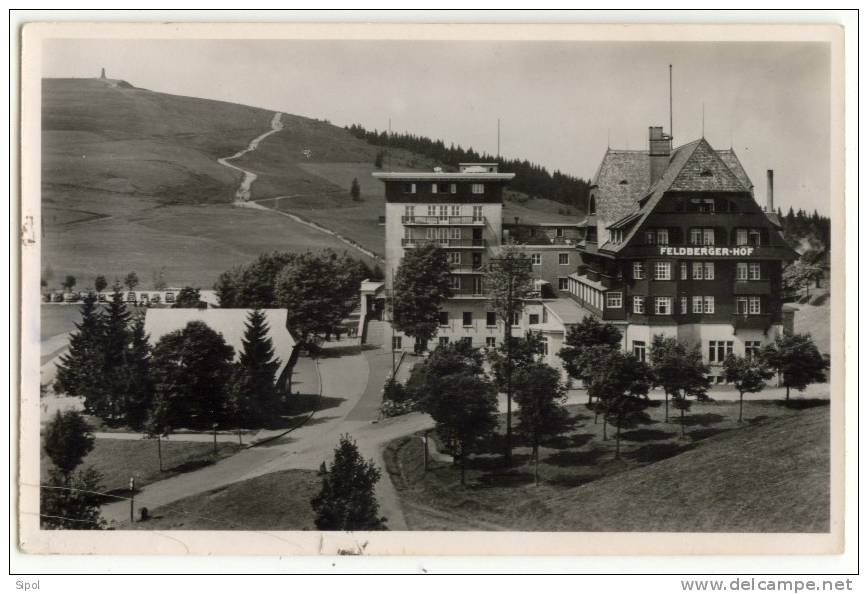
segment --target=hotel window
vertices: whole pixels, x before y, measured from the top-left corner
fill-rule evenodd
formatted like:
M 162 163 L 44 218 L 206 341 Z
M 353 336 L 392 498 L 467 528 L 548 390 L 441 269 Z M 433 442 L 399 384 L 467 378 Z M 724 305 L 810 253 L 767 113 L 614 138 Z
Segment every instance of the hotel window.
M 473 317 L 472 312 L 463 312 L 462 317 L 463 326 L 466 327 L 472 326 L 473 322 Z
M 680 298 L 680 313 L 683 314 L 687 314 L 688 312 L 688 299 L 685 295 Z
M 736 300 L 736 310 L 737 314 L 743 315 L 747 315 L 748 311 L 748 297 L 738 297 Z
M 596 203 L 595 198 L 593 195 L 589 197 L 588 214 L 591 215 L 595 215 L 596 213 Z
M 727 356 L 733 354 L 733 341 L 721 341 L 723 340 L 715 341 L 709 341 L 709 347 L 708 356 L 709 362 L 715 363 L 723 363 Z
M 646 343 L 643 341 L 633 341 L 632 345 L 633 347 L 632 351 L 634 356 L 641 362 L 645 362 L 646 358 Z
M 529 314 L 529 323 L 530 325 L 534 325 L 539 324 L 539 314 Z
M 623 298 L 621 292 L 606 292 L 606 308 L 621 308 L 623 304 Z
M 486 347 L 489 348 L 496 348 L 496 337 L 486 337 Z
M 742 262 L 738 262 L 736 268 L 736 281 L 744 281 L 748 280 L 748 263 Z
M 471 193 L 474 194 L 484 194 L 484 184 L 474 183 L 471 187 Z
M 474 222 L 483 221 L 483 207 L 480 205 L 474 205 L 472 208 L 472 218 Z
M 560 227 L 559 227 L 557 228 L 556 229 L 556 237 L 560 238 L 564 237 L 564 229 Z
M 714 228 L 690 228 L 690 241 L 691 245 L 714 245 L 715 241 Z
M 761 246 L 761 231 L 758 229 L 736 229 L 736 244 L 741 246 L 746 245 L 757 246 Z
M 569 265 L 569 253 L 559 253 L 558 256 L 558 261 L 559 265 Z
M 692 262 L 692 280 L 714 280 L 714 262 Z
M 513 326 L 517 326 L 520 325 L 521 317 L 520 313 L 518 312 L 513 312 L 513 316 L 512 323 Z
M 449 264 L 453 266 L 457 266 L 461 264 L 461 256 L 460 252 L 447 252 L 447 257 Z
M 455 275 L 451 276 L 450 277 L 450 287 L 455 291 L 460 291 L 461 287 L 461 278 L 458 276 L 453 276 Z
M 748 302 L 748 310 L 749 314 L 755 315 L 761 313 L 761 300 L 759 296 L 755 297 L 749 297 Z
M 496 313 L 490 311 L 486 313 L 486 326 L 491 327 L 496 327 L 497 323 Z
M 444 204 L 439 206 L 439 216 L 440 220 L 444 220 L 444 221 L 448 220 L 449 212 L 449 206 Z
M 749 263 L 749 280 L 761 280 L 761 269 L 759 263 Z
M 644 297 L 640 296 L 633 296 L 633 313 L 638 314 L 645 314 L 645 301 Z
M 448 326 L 449 324 L 448 313 L 447 311 L 440 311 L 439 314 L 439 325 L 442 326 Z
M 450 210 L 451 210 L 450 214 L 454 217 L 457 217 L 461 215 L 461 206 L 459 205 L 452 205 Z
M 699 314 L 703 313 L 703 300 L 701 296 L 692 296 L 692 313 Z
M 680 279 L 683 280 L 687 280 L 688 278 L 688 263 L 686 262 L 681 262 L 680 265 Z
M 759 355 L 761 350 L 761 341 L 745 341 L 745 358 L 752 358 Z
M 622 243 L 623 239 L 623 231 L 619 229 L 615 230 L 613 230 L 611 234 L 611 241 L 616 244 Z
M 461 239 L 461 229 L 458 227 L 451 227 L 448 229 L 449 233 L 449 239 L 456 240 Z
M 431 190 L 433 195 L 439 193 L 440 188 L 439 188 L 437 183 L 432 183 Z
M 643 262 L 633 262 L 632 272 L 634 280 L 641 280 L 645 278 L 645 271 Z
M 711 213 L 715 212 L 715 208 L 714 199 L 710 198 L 701 198 L 699 199 L 695 198 L 691 199 L 691 203 L 695 205 L 698 212 L 705 213 Z M 705 170 L 700 174 L 705 176 Z
M 442 346 L 447 346 L 449 343 L 449 337 L 443 336 L 444 337 L 439 337 L 439 345 Z
M 413 205 L 405 205 L 405 219 L 412 222 L 414 219 L 415 206 Z
M 655 297 L 655 315 L 671 315 L 671 297 L 661 297 L 657 296 L 659 297 Z
M 457 192 L 457 184 L 453 183 L 451 184 L 450 185 L 450 193 L 452 194 L 456 194 Z
M 416 184 L 414 183 L 403 183 L 402 186 L 403 193 L 408 194 L 415 194 L 416 192 Z
M 566 277 L 559 277 L 558 280 L 558 289 L 561 291 L 567 291 L 568 289 L 568 280 L 570 280 Z
M 704 308 L 703 313 L 708 314 L 713 314 L 715 307 L 715 301 L 714 296 L 706 296 L 703 298 Z
M 548 356 L 549 354 L 549 344 L 548 337 L 543 336 L 545 337 L 541 337 L 542 355 L 544 356 Z
M 531 264 L 535 266 L 541 265 L 542 261 L 541 254 L 539 253 L 532 253 L 531 256 Z
M 483 293 L 483 281 L 482 277 L 478 276 L 473 276 L 473 295 L 479 295 Z
M 435 205 L 428 205 L 427 208 L 427 215 L 430 217 L 435 217 L 437 214 L 437 206 Z
M 400 336 L 393 336 L 392 339 L 392 350 L 400 350 L 402 347 L 402 337 Z
M 461 340 L 467 347 L 472 347 L 472 338 L 470 337 L 462 337 Z
M 655 280 L 671 280 L 671 262 L 655 262 Z

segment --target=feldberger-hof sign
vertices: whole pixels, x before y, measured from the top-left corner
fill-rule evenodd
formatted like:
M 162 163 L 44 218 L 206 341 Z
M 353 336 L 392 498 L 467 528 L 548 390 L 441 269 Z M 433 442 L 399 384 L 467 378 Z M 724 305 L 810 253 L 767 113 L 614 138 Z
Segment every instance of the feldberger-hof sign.
M 714 257 L 732 257 L 751 256 L 754 251 L 754 247 L 749 246 L 733 247 L 735 248 L 725 247 L 704 246 L 700 247 L 670 247 L 660 246 L 660 256 L 691 256 Z

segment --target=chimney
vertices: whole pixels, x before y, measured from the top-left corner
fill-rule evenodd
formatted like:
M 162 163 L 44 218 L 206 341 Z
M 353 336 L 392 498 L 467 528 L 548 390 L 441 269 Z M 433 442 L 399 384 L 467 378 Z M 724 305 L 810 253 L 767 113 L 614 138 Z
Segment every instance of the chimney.
M 105 80 L 106 78 L 106 74 L 104 66 L 101 70 L 101 72 L 100 79 Z
M 649 168 L 650 174 L 649 185 L 652 185 L 658 181 L 668 167 L 670 158 L 672 137 L 663 133 L 662 127 L 658 126 L 651 126 L 649 129 Z
M 767 172 L 767 212 L 775 212 L 774 205 L 774 171 L 770 169 Z

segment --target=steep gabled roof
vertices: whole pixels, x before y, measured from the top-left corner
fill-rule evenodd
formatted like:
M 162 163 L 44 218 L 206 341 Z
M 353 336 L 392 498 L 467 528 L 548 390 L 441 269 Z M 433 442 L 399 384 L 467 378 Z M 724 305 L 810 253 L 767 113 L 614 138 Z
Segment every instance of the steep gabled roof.
M 616 221 L 635 209 L 637 200 L 647 191 L 650 176 L 648 151 L 615 150 L 608 148 L 593 181 L 593 185 L 598 186 L 596 209 L 597 214 L 602 220 Z
M 618 251 L 628 244 L 646 218 L 653 210 L 667 191 L 731 191 L 750 192 L 750 186 L 743 183 L 737 174 L 730 170 L 723 157 L 709 145 L 706 139 L 702 138 L 677 148 L 672 153 L 669 164 L 657 182 L 642 195 L 632 210 L 621 215 L 625 219 L 630 215 L 638 213 L 642 215 L 621 243 L 614 245 L 607 241 L 601 248 L 611 251 Z M 726 160 L 737 159 L 733 153 Z M 739 169 L 744 172 L 739 163 Z M 745 173 L 744 179 L 748 179 Z
M 742 184 L 742 185 L 750 190 L 754 187 L 754 186 L 733 149 L 722 149 L 716 151 L 718 155 L 728 168 L 732 171 Z

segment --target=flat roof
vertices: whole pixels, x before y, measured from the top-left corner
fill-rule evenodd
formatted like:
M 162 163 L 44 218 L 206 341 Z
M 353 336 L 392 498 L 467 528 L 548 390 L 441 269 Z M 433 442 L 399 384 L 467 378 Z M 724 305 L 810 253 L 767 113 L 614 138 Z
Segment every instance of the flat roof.
M 434 181 L 438 180 L 465 181 L 475 180 L 484 181 L 508 181 L 514 179 L 515 173 L 460 172 L 373 172 L 371 176 L 382 181 Z

